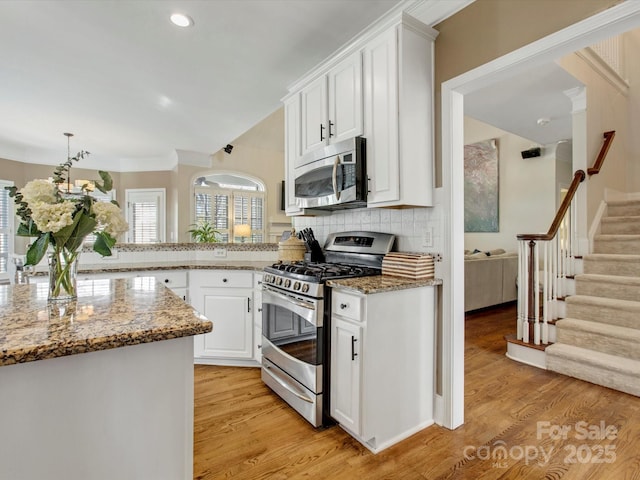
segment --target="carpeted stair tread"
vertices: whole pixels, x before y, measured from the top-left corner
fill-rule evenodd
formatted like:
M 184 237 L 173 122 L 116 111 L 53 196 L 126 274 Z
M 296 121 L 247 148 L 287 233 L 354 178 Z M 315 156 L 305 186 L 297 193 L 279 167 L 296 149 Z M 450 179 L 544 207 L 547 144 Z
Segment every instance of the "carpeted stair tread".
M 634 301 L 640 300 L 640 277 L 632 276 L 626 276 L 587 273 L 575 276 L 576 294 L 581 295 L 611 298 Z
M 577 318 L 615 325 L 633 328 L 640 328 L 640 302 L 636 301 L 615 299 L 584 295 L 573 295 L 565 298 L 566 310 L 566 317 Z
M 640 383 L 638 379 L 640 375 L 640 361 L 560 343 L 554 343 L 545 349 L 547 369 L 559 373 L 567 375 L 634 395 L 640 396 Z
M 594 253 L 632 254 L 636 252 L 640 251 L 640 234 L 614 235 L 606 235 L 601 234 L 594 237 Z
M 557 343 L 567 344 L 619 356 L 640 360 L 640 330 L 631 328 L 572 318 L 564 318 L 556 322 L 556 339 Z
M 607 216 L 636 216 L 640 215 L 640 200 L 617 200 L 613 201 L 607 201 Z
M 615 234 L 640 234 L 640 216 L 619 216 L 615 217 L 604 217 L 601 221 L 601 233 L 606 235 Z
M 640 255 L 630 254 L 632 255 L 618 254 L 597 253 L 593 254 L 588 254 L 583 256 L 583 269 L 585 273 L 603 274 L 627 276 L 640 276 Z

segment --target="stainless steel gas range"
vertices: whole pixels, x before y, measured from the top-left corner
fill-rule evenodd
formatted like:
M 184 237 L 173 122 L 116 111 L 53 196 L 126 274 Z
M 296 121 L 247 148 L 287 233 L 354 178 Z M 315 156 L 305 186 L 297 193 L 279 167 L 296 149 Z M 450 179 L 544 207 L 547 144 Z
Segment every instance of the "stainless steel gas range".
M 329 366 L 330 299 L 331 289 L 325 286 L 326 279 L 347 278 L 380 274 L 383 256 L 391 250 L 395 237 L 391 234 L 372 232 L 352 231 L 332 234 L 328 237 L 325 247 L 326 262 L 320 263 L 304 262 L 280 262 L 266 268 L 263 280 L 263 307 L 262 380 L 314 426 L 332 424 L 329 414 Z

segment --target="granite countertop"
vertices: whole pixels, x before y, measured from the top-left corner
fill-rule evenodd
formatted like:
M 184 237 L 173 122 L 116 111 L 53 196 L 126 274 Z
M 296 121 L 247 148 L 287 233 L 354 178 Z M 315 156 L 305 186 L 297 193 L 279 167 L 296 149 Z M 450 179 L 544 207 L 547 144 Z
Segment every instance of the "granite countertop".
M 217 261 L 207 260 L 201 261 L 197 260 L 189 261 L 165 261 L 143 262 L 130 264 L 115 263 L 110 265 L 108 260 L 98 264 L 79 264 L 79 273 L 102 273 L 115 272 L 177 270 L 219 269 L 224 270 L 240 270 L 263 271 L 264 267 L 271 266 L 274 262 L 272 261 L 252 261 L 248 260 L 242 261 Z M 35 274 L 46 275 L 48 272 L 39 272 Z
M 78 300 L 65 304 L 47 304 L 48 284 L 14 285 L 0 286 L 0 366 L 47 359 L 70 355 L 202 334 L 212 331 L 212 323 L 200 315 L 164 286 L 157 284 L 153 277 L 141 277 L 130 279 L 96 280 L 78 281 Z
M 338 287 L 353 290 L 360 293 L 367 294 L 372 294 L 420 287 L 442 285 L 442 279 L 414 280 L 384 275 L 371 276 L 330 280 L 327 281 L 327 285 L 333 287 Z

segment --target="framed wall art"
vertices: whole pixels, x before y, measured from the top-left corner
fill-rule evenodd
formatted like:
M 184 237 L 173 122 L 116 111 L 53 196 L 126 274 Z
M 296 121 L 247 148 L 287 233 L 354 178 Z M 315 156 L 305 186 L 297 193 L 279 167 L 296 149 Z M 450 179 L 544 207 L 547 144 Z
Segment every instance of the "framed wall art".
M 464 222 L 465 232 L 499 232 L 499 176 L 497 143 L 495 139 L 491 139 L 464 146 Z

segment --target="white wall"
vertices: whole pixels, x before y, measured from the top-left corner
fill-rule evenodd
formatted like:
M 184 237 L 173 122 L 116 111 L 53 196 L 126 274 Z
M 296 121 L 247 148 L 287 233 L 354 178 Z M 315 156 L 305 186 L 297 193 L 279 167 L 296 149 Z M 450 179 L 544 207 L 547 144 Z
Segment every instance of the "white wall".
M 546 232 L 555 214 L 556 194 L 556 175 L 555 146 L 544 147 L 541 157 L 523 159 L 520 152 L 537 145 L 531 141 L 478 121 L 469 117 L 465 117 L 464 135 L 465 145 L 493 138 L 497 138 L 499 162 L 499 233 L 465 233 L 465 249 L 472 250 L 476 249 L 484 251 L 500 248 L 510 251 L 517 251 L 516 234 Z
M 623 34 L 624 47 L 624 51 L 626 55 L 625 64 L 627 77 L 630 81 L 629 94 L 629 118 L 630 128 L 633 133 L 639 131 L 640 125 L 640 82 L 636 81 L 640 78 L 640 62 L 637 61 L 638 52 L 640 52 L 640 28 Z M 640 135 L 630 135 L 628 152 L 629 160 L 628 190 L 631 192 L 640 192 Z

